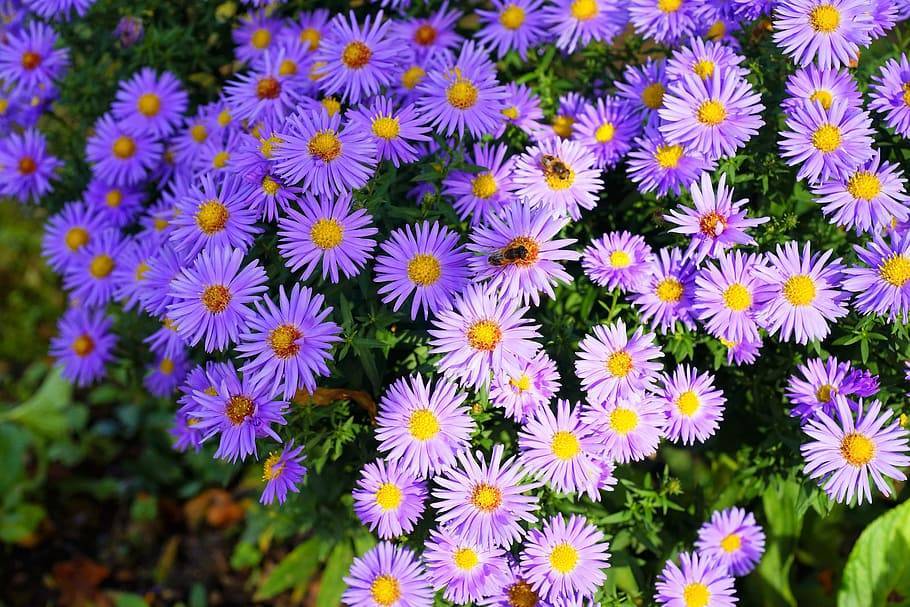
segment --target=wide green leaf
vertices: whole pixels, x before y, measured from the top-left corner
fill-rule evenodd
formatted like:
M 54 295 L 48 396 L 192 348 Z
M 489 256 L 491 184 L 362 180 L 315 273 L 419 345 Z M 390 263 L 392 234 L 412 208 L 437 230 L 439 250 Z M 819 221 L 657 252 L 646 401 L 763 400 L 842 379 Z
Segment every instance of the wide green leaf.
M 267 600 L 287 590 L 294 588 L 300 588 L 306 585 L 319 565 L 319 540 L 314 537 L 297 546 L 276 566 L 269 573 L 262 581 L 254 596 L 254 600 Z
M 328 559 L 323 573 L 319 591 L 316 601 L 316 607 L 335 607 L 341 604 L 341 597 L 345 588 L 343 577 L 347 574 L 354 557 L 352 543 L 346 539 L 336 544 Z

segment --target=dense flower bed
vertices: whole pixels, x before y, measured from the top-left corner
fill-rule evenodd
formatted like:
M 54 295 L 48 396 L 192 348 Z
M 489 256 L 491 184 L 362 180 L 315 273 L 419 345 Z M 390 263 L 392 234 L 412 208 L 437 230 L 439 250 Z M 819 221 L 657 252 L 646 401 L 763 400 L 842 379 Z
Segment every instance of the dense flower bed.
M 120 82 L 84 134 L 66 111 L 88 65 L 80 49 L 65 45 L 102 10 L 89 0 L 13 0 L 2 5 L 0 193 L 52 209 L 44 237 L 44 259 L 59 274 L 70 301 L 50 350 L 65 377 L 82 388 L 102 381 L 114 366 L 142 379 L 150 395 L 174 403 L 173 447 L 244 465 L 261 460 L 262 505 L 284 509 L 334 473 L 351 497 L 333 518 L 358 521 L 376 535 L 351 562 L 342 602 L 354 606 L 432 605 L 436 593 L 449 603 L 511 606 L 612 604 L 625 597 L 683 607 L 726 606 L 737 602 L 737 585 L 763 558 L 769 512 L 751 512 L 765 492 L 790 481 L 802 495 L 798 507 L 827 514 L 836 502 L 855 507 L 901 491 L 910 454 L 901 408 L 910 306 L 910 202 L 904 177 L 910 133 L 910 64 L 901 49 L 910 5 L 886 0 L 632 0 L 495 0 L 482 4 L 397 1 L 305 10 L 293 3 L 252 1 L 235 20 L 222 67 L 162 69 L 153 53 Z M 124 56 L 146 36 L 141 19 L 126 14 L 105 42 Z M 311 410 L 347 400 L 345 436 Z M 712 471 L 678 480 L 680 456 Z M 200 17 L 232 22 L 230 2 Z M 318 525 L 306 512 L 296 514 L 299 524 Z M 66 139 L 85 135 L 84 151 Z

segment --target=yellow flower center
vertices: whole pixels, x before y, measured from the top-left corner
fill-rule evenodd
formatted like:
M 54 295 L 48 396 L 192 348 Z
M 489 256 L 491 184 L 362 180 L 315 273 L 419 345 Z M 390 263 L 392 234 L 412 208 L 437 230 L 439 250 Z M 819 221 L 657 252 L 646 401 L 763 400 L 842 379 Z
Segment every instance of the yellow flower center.
M 895 287 L 902 287 L 910 278 L 910 257 L 898 254 L 894 254 L 883 262 L 879 268 L 879 274 L 883 280 Z
M 446 97 L 450 105 L 455 108 L 461 110 L 466 110 L 474 106 L 477 100 L 478 94 L 478 90 L 471 81 L 458 76 L 455 80 L 448 88 L 446 92 Z
M 284 59 L 279 65 L 279 75 L 284 76 L 290 76 L 298 74 L 298 66 L 296 62 L 290 59 Z
M 382 575 L 375 578 L 371 585 L 370 590 L 372 599 L 379 605 L 383 607 L 390 607 L 396 603 L 401 596 L 399 581 L 390 575 Z
M 574 0 L 571 5 L 570 9 L 573 17 L 580 21 L 586 21 L 592 19 L 600 12 L 596 0 Z
M 299 37 L 300 41 L 308 44 L 310 51 L 318 49 L 321 39 L 321 34 L 316 28 L 305 28 L 300 32 Z
M 40 64 L 42 60 L 41 56 L 39 54 L 32 51 L 27 51 L 22 54 L 21 59 L 21 64 L 24 69 L 28 70 L 32 70 L 37 68 Z
M 518 119 L 519 115 L 519 109 L 515 106 L 509 106 L 501 111 L 504 116 L 509 120 L 513 121 Z
M 681 414 L 687 417 L 692 417 L 699 409 L 701 405 L 700 400 L 695 392 L 691 390 L 687 390 L 679 395 L 676 401 L 677 408 Z
M 279 192 L 280 188 L 280 184 L 269 176 L 267 175 L 263 177 L 261 185 L 263 190 L 267 195 L 271 196 L 275 196 Z
M 433 411 L 424 408 L 415 410 L 410 416 L 408 424 L 410 434 L 415 439 L 421 441 L 426 441 L 432 439 L 440 432 L 441 428 L 438 418 Z
M 858 171 L 849 178 L 847 185 L 848 192 L 856 199 L 871 201 L 881 192 L 881 180 L 873 173 L 866 171 Z
M 230 291 L 223 285 L 211 285 L 205 288 L 201 297 L 201 301 L 208 311 L 214 314 L 218 314 L 222 312 L 226 309 L 232 298 Z
M 736 533 L 732 533 L 721 539 L 720 546 L 727 554 L 733 553 L 739 550 L 741 546 L 741 538 Z
M 372 124 L 372 132 L 379 138 L 387 140 L 391 140 L 399 136 L 400 128 L 399 120 L 396 118 L 383 116 L 375 119 Z
M 745 286 L 740 283 L 733 283 L 723 292 L 723 299 L 726 306 L 731 310 L 738 312 L 744 311 L 750 307 L 752 303 L 752 297 L 750 292 Z
M 716 126 L 726 119 L 727 113 L 722 103 L 716 100 L 707 100 L 700 105 L 697 111 L 697 120 L 703 124 L 710 126 Z
M 259 80 L 256 87 L 256 94 L 259 99 L 275 99 L 279 97 L 281 92 L 281 83 L 275 78 L 267 75 Z
M 407 274 L 409 279 L 416 284 L 420 286 L 429 286 L 435 284 L 439 279 L 441 275 L 441 266 L 440 262 L 436 256 L 429 254 L 416 254 L 409 262 L 407 268 Z
M 154 218 L 153 225 L 156 231 L 160 232 L 167 228 L 170 222 L 164 217 L 159 216 Z
M 403 500 L 403 493 L 397 485 L 389 482 L 385 482 L 380 485 L 375 495 L 375 503 L 384 511 L 396 510 L 400 505 Z
M 112 151 L 115 157 L 122 159 L 127 159 L 132 157 L 136 151 L 136 145 L 134 140 L 127 136 L 121 136 L 114 140 L 112 147 Z
M 815 102 L 819 102 L 825 110 L 830 109 L 834 99 L 833 95 L 830 91 L 822 89 L 817 89 L 810 97 L 810 101 Z
M 829 34 L 837 30 L 840 24 L 841 16 L 839 10 L 830 4 L 823 4 L 814 8 L 809 15 L 809 21 L 812 28 L 817 32 Z
M 134 274 L 134 277 L 136 281 L 144 280 L 145 274 L 150 270 L 150 266 L 144 262 L 140 262 L 136 267 Z
M 816 287 L 814 282 L 810 276 L 806 275 L 793 275 L 785 281 L 782 291 L 785 298 L 792 306 L 804 306 L 809 304 L 815 299 L 816 293 Z
M 342 149 L 342 143 L 333 130 L 324 130 L 316 133 L 309 141 L 307 147 L 309 153 L 313 156 L 327 163 L 333 161 L 341 155 Z
M 145 93 L 140 96 L 137 102 L 137 110 L 143 115 L 147 117 L 154 117 L 160 112 L 161 106 L 161 99 L 157 94 L 151 93 Z
M 82 357 L 86 356 L 94 350 L 94 342 L 88 334 L 82 334 L 75 339 L 71 344 L 71 348 L 76 355 Z
M 338 221 L 332 218 L 323 218 L 314 222 L 310 230 L 310 234 L 311 240 L 315 246 L 323 250 L 332 249 L 342 244 L 344 228 Z
M 549 555 L 549 559 L 552 569 L 562 574 L 566 574 L 572 572 L 577 566 L 579 559 L 579 553 L 571 544 L 564 542 L 554 546 Z
M 727 28 L 725 23 L 721 20 L 716 20 L 711 26 L 708 31 L 706 35 L 710 40 L 717 41 L 723 38 L 726 34 Z
M 419 66 L 412 66 L 403 73 L 401 78 L 402 86 L 408 90 L 413 90 L 422 80 L 426 75 L 425 70 Z
M 560 159 L 557 159 L 557 161 L 551 164 L 543 166 L 543 173 L 546 183 L 551 190 L 556 191 L 564 190 L 569 188 L 574 184 L 575 174 L 574 170 Z
M 271 159 L 277 147 L 284 142 L 281 138 L 276 135 L 273 135 L 267 138 L 260 138 L 260 153 L 267 159 Z
M 24 156 L 19 160 L 18 165 L 18 169 L 21 174 L 26 176 L 34 173 L 37 169 L 37 164 L 33 158 L 29 156 Z
M 634 367 L 633 359 L 630 354 L 625 351 L 621 350 L 611 354 L 606 361 L 606 369 L 615 377 L 624 377 L 630 373 Z
M 702 234 L 715 238 L 722 234 L 727 224 L 727 220 L 725 216 L 712 211 L 701 216 L 699 220 L 699 229 Z
M 659 82 L 655 82 L 644 88 L 641 95 L 641 99 L 645 106 L 651 109 L 658 109 L 662 107 L 665 90 L 664 86 Z
M 462 570 L 467 571 L 473 569 L 479 562 L 479 558 L 476 552 L 472 548 L 463 547 L 456 550 L 453 556 L 453 561 L 456 567 Z
M 284 465 L 280 463 L 281 455 L 280 451 L 270 454 L 263 464 L 263 472 L 262 477 L 264 481 L 270 481 L 279 477 L 284 469 Z
M 474 177 L 472 181 L 472 192 L 474 196 L 483 199 L 488 199 L 498 192 L 498 185 L 492 174 L 488 173 L 481 173 Z
M 713 75 L 715 68 L 715 63 L 708 59 L 704 59 L 697 62 L 693 67 L 693 72 L 701 78 L 703 79 L 707 79 Z
M 338 113 L 341 109 L 341 105 L 340 101 L 333 97 L 327 97 L 320 101 L 329 116 L 333 116 Z
M 431 25 L 427 23 L 424 23 L 417 28 L 414 35 L 414 41 L 421 46 L 428 46 L 434 43 L 438 35 L 436 29 Z
M 611 123 L 607 122 L 600 125 L 596 130 L 594 135 L 595 139 L 598 143 L 607 143 L 613 140 L 615 133 L 615 126 Z
M 910 82 L 905 82 L 902 86 L 903 91 L 902 98 L 903 102 L 906 106 L 910 107 Z
M 296 326 L 291 324 L 283 324 L 272 330 L 269 335 L 268 342 L 275 355 L 280 359 L 286 359 L 296 355 L 300 351 L 300 346 L 296 341 L 303 336 L 301 332 Z
M 208 132 L 206 127 L 201 124 L 195 124 L 190 130 L 190 134 L 193 140 L 198 143 L 202 143 L 206 141 L 208 136 Z
M 841 136 L 839 128 L 831 124 L 823 124 L 812 134 L 812 142 L 814 147 L 823 153 L 829 153 L 839 149 L 841 142 Z
M 523 373 L 516 378 L 511 378 L 509 382 L 511 386 L 515 388 L 519 393 L 525 392 L 531 388 L 531 378 L 527 373 Z
M 659 10 L 665 13 L 671 13 L 675 12 L 680 9 L 682 4 L 682 0 L 658 0 L 657 5 Z
M 211 235 L 222 231 L 225 227 L 230 215 L 228 209 L 219 201 L 215 199 L 211 199 L 202 203 L 198 209 L 195 217 L 197 225 L 202 232 L 207 235 Z
M 519 580 L 510 586 L 507 590 L 507 602 L 509 607 L 538 607 L 540 602 L 540 598 L 530 585 L 523 580 Z
M 875 452 L 875 445 L 867 436 L 853 432 L 844 436 L 841 442 L 840 452 L 846 461 L 854 467 L 860 467 L 866 465 L 873 459 Z
M 227 164 L 230 159 L 230 154 L 227 150 L 223 150 L 214 155 L 212 163 L 213 167 L 219 169 L 223 169 Z
M 550 444 L 553 455 L 562 460 L 568 460 L 577 456 L 581 449 L 580 441 L 574 434 L 568 431 L 559 431 L 554 434 Z
M 677 279 L 672 277 L 668 277 L 661 280 L 658 284 L 655 293 L 659 300 L 666 303 L 677 303 L 682 299 L 684 292 L 683 284 Z
M 107 192 L 105 196 L 105 203 L 108 207 L 113 208 L 119 207 L 122 202 L 123 198 L 122 192 L 118 189 L 112 189 Z
M 114 268 L 115 262 L 111 257 L 105 254 L 101 254 L 96 256 L 91 260 L 89 269 L 90 273 L 94 278 L 99 279 L 104 278 L 110 275 Z
M 637 428 L 639 420 L 637 414 L 634 410 L 622 407 L 617 407 L 610 413 L 609 424 L 611 429 L 617 434 L 621 436 L 625 436 Z
M 493 351 L 502 339 L 502 330 L 496 322 L 489 320 L 482 320 L 476 322 L 469 327 L 466 333 L 467 342 L 473 349 L 483 351 Z
M 360 69 L 369 63 L 372 56 L 372 51 L 366 44 L 360 41 L 353 41 L 344 48 L 342 55 L 342 61 L 349 69 Z
M 622 269 L 627 267 L 631 264 L 632 258 L 626 251 L 620 250 L 615 250 L 610 255 L 609 259 L 611 267 L 618 269 Z
M 499 508 L 502 504 L 502 493 L 500 489 L 494 486 L 484 483 L 479 483 L 473 488 L 470 500 L 473 506 L 477 509 L 483 512 L 491 512 Z
M 563 138 L 570 138 L 573 132 L 574 121 L 573 117 L 559 114 L 555 116 L 553 120 L 552 127 L 554 133 Z
M 525 22 L 525 10 L 515 4 L 509 4 L 502 12 L 500 15 L 499 20 L 502 26 L 509 30 L 517 30 Z
M 9 99 L 5 98 L 0 98 L 0 116 L 1 116 L 5 115 L 8 110 L 9 106 Z
M 69 229 L 65 236 L 65 243 L 68 249 L 72 251 L 76 251 L 87 244 L 89 240 L 89 234 L 86 229 L 77 226 Z
M 816 397 L 818 401 L 823 403 L 827 403 L 831 401 L 833 395 L 837 394 L 837 389 L 830 384 L 824 384 L 816 390 Z
M 681 145 L 659 145 L 654 153 L 654 157 L 660 168 L 665 170 L 669 169 L 673 169 L 677 167 L 683 155 L 683 149 Z
M 698 582 L 693 582 L 686 585 L 683 589 L 683 600 L 685 607 L 708 607 L 711 596 L 711 593 L 706 585 Z
M 229 398 L 226 405 L 226 415 L 233 425 L 240 425 L 245 419 L 253 414 L 254 408 L 253 402 L 249 397 L 242 395 L 236 395 Z
M 223 128 L 228 126 L 232 121 L 232 116 L 228 110 L 224 108 L 219 114 L 217 118 L 218 125 Z
M 163 357 L 159 365 L 159 369 L 162 374 L 167 375 L 171 375 L 175 369 L 175 365 L 173 361 L 167 357 Z
M 251 44 L 257 49 L 261 50 L 269 46 L 271 41 L 271 34 L 269 30 L 264 28 L 256 29 L 251 37 Z

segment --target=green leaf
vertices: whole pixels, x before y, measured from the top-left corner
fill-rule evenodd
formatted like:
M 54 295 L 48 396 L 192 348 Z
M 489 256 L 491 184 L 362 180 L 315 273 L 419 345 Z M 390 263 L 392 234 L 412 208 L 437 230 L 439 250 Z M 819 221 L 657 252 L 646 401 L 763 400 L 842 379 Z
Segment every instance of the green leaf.
M 341 597 L 345 588 L 343 577 L 347 574 L 354 557 L 352 545 L 349 540 L 345 539 L 335 546 L 328 559 L 323 573 L 319 591 L 316 601 L 315 607 L 335 607 L 341 604 Z
M 314 537 L 297 546 L 277 565 L 270 572 L 262 581 L 254 596 L 254 600 L 260 601 L 269 599 L 291 588 L 301 588 L 305 586 L 319 565 L 319 540 Z
M 65 409 L 71 404 L 72 387 L 60 374 L 59 370 L 55 368 L 47 376 L 38 391 L 29 399 L 18 406 L 8 411 L 3 415 L 1 419 L 12 421 L 25 427 L 34 433 L 51 439 L 63 437 L 69 429 Z
M 115 607 L 148 607 L 148 605 L 142 597 L 136 594 L 119 592 L 112 592 Z
M 0 541 L 9 542 L 14 542 L 22 540 L 34 531 L 45 516 L 45 511 L 41 506 L 27 503 L 21 503 L 14 509 L 10 511 L 0 513 Z
M 769 607 L 786 605 L 796 607 L 797 603 L 790 586 L 790 571 L 793 564 L 798 540 L 806 508 L 801 508 L 801 485 L 793 479 L 780 479 L 766 490 L 762 497 L 763 506 L 767 523 L 767 538 L 766 551 L 756 571 L 756 575 L 750 576 L 749 581 L 757 586 L 756 590 L 762 598 L 761 604 Z
M 876 519 L 863 531 L 850 554 L 844 570 L 841 588 L 838 594 L 838 606 L 843 607 L 897 607 L 910 605 L 910 502 L 905 502 Z

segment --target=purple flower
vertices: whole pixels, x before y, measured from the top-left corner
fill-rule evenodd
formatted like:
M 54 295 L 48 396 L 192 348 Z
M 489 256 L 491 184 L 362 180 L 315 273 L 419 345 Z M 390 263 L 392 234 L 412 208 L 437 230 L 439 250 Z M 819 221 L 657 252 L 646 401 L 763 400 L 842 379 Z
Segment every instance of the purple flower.
M 113 274 L 119 263 L 126 244 L 118 230 L 109 227 L 91 239 L 80 251 L 66 271 L 64 277 L 64 288 L 70 292 L 71 297 L 86 306 L 103 306 L 112 300 L 117 285 Z
M 696 24 L 693 18 L 693 11 L 695 4 L 679 0 L 633 0 L 628 4 L 629 17 L 637 33 L 643 37 L 662 44 L 672 45 L 682 39 L 689 37 L 695 32 Z
M 445 0 L 440 6 L 432 11 L 429 16 L 424 17 L 410 18 L 395 22 L 396 36 L 402 46 L 413 52 L 417 58 L 422 60 L 452 57 L 452 50 L 464 42 L 462 38 L 455 30 L 456 23 L 464 16 L 459 10 L 449 10 L 449 2 Z
M 479 601 L 478 605 L 485 607 L 543 607 L 544 603 L 538 593 L 533 589 L 528 581 L 527 576 L 518 563 L 517 559 L 507 558 L 505 574 L 498 588 L 488 596 Z
M 100 179 L 95 178 L 91 180 L 84 194 L 84 200 L 89 207 L 97 212 L 113 227 L 122 228 L 132 224 L 143 205 L 145 194 L 141 189 L 133 187 L 120 187 L 111 185 Z
M 637 184 L 639 191 L 643 193 L 655 191 L 659 198 L 671 191 L 679 195 L 683 189 L 693 183 L 703 171 L 712 171 L 716 164 L 700 152 L 682 145 L 668 143 L 656 128 L 646 129 L 643 136 L 635 140 L 635 148 L 628 154 L 629 158 L 627 172 L 630 179 Z
M 112 34 L 119 39 L 121 45 L 125 48 L 132 46 L 141 40 L 144 35 L 144 29 L 142 20 L 137 17 L 126 15 L 128 16 L 122 16 Z
M 58 322 L 58 335 L 50 340 L 50 355 L 55 358 L 64 378 L 82 388 L 105 376 L 107 364 L 113 360 L 113 350 L 117 342 L 117 336 L 111 332 L 112 320 L 100 309 L 74 307 L 67 310 Z
M 376 531 L 381 539 L 392 539 L 411 533 L 424 511 L 427 494 L 425 483 L 414 476 L 412 472 L 402 467 L 394 460 L 378 459 L 365 465 L 361 471 L 357 485 L 353 491 L 354 510 L 360 521 L 372 531 Z
M 863 314 L 880 314 L 892 321 L 899 320 L 905 323 L 910 313 L 910 232 L 897 233 L 893 232 L 888 242 L 880 234 L 875 234 L 872 241 L 863 246 L 854 245 L 854 249 L 862 265 L 846 268 L 843 289 L 855 293 L 853 306 Z
M 498 59 L 504 58 L 509 51 L 515 50 L 523 60 L 527 59 L 528 50 L 546 39 L 548 34 L 546 27 L 542 0 L 492 0 L 492 10 L 476 10 L 481 23 L 481 28 L 477 33 L 477 40 L 496 52 Z
M 45 138 L 37 129 L 29 128 L 20 134 L 11 132 L 5 139 L 0 140 L 0 194 L 15 197 L 24 202 L 35 202 L 53 189 L 50 183 L 63 163 L 47 151 Z
M 421 156 L 412 143 L 430 141 L 430 137 L 425 134 L 431 130 L 425 124 L 423 117 L 417 113 L 415 106 L 409 104 L 399 109 L 390 97 L 376 97 L 369 106 L 363 106 L 348 115 L 352 126 L 356 125 L 371 138 L 376 146 L 379 160 L 390 160 L 395 167 L 416 161 Z
M 871 87 L 872 99 L 869 108 L 885 115 L 885 122 L 899 134 L 905 137 L 910 137 L 910 62 L 905 54 L 901 54 L 899 59 L 895 58 L 890 59 L 881 67 L 880 72 L 873 77 L 873 83 Z
M 0 45 L 0 77 L 6 84 L 19 87 L 30 93 L 35 93 L 44 87 L 50 87 L 61 75 L 68 65 L 68 52 L 67 48 L 53 49 L 57 41 L 56 33 L 50 26 L 38 21 L 31 21 L 27 26 L 18 31 L 7 32 L 4 44 Z
M 140 288 L 140 298 L 144 310 L 152 316 L 157 317 L 162 317 L 170 304 L 174 302 L 174 298 L 170 292 L 170 284 L 176 278 L 187 263 L 183 256 L 177 254 L 175 250 L 166 242 L 161 244 L 157 253 L 152 259 L 148 261 L 149 268 L 145 273 Z
M 656 398 L 662 402 L 667 419 L 666 436 L 669 440 L 687 445 L 704 442 L 715 433 L 723 416 L 726 400 L 721 390 L 715 389 L 713 376 L 709 373 L 699 374 L 697 370 L 686 365 L 681 365 L 675 369 L 672 375 L 665 375 L 662 381 L 662 387 L 656 392 Z
M 684 260 L 681 251 L 677 248 L 662 248 L 652 260 L 648 280 L 639 284 L 631 301 L 639 311 L 643 320 L 662 332 L 675 332 L 677 320 L 690 330 L 695 328 L 695 313 L 693 306 L 695 287 L 696 269 L 691 260 Z
M 138 135 L 150 135 L 160 139 L 168 136 L 175 130 L 187 108 L 188 97 L 179 80 L 167 70 L 159 75 L 152 68 L 143 68 L 128 81 L 121 83 L 116 98 L 111 107 L 115 119 L 122 122 L 124 128 Z
M 860 48 L 868 45 L 871 40 L 872 21 L 868 3 L 861 0 L 789 0 L 778 4 L 775 9 L 773 23 L 773 39 L 784 54 L 789 55 L 800 67 L 815 62 L 822 68 L 846 66 L 853 64 L 858 60 Z
M 687 74 L 694 74 L 704 80 L 708 79 L 717 71 L 726 71 L 739 77 L 744 77 L 749 71 L 739 65 L 745 60 L 726 45 L 710 41 L 705 41 L 700 38 L 693 38 L 688 44 L 675 51 L 667 63 L 667 77 L 672 81 L 682 78 Z M 707 1 L 704 6 L 711 6 Z
M 808 360 L 797 368 L 802 377 L 795 374 L 789 376 L 786 395 L 793 406 L 790 412 L 791 416 L 798 417 L 803 421 L 815 416 L 816 412 L 822 411 L 831 416 L 835 410 L 833 397 L 838 394 L 849 396 L 856 393 L 852 375 L 850 362 L 839 362 L 835 357 L 831 356 L 824 361 L 817 358 Z
M 162 355 L 156 356 L 155 360 L 147 369 L 147 373 L 142 383 L 150 394 L 159 398 L 169 398 L 177 388 L 184 382 L 189 366 L 189 361 L 184 348 L 174 358 Z
M 96 0 L 23 0 L 27 8 L 45 19 L 55 19 L 68 20 L 74 11 L 80 17 L 84 15 Z
M 736 507 L 713 512 L 710 522 L 705 522 L 699 530 L 696 545 L 699 555 L 705 559 L 713 559 L 728 569 L 729 573 L 735 576 L 744 576 L 751 572 L 757 565 L 764 551 L 765 543 L 765 535 L 761 527 L 756 522 L 752 513 Z
M 642 327 L 638 327 L 630 338 L 623 320 L 619 319 L 611 325 L 598 325 L 580 342 L 575 365 L 576 373 L 591 402 L 603 402 L 652 388 L 662 367 L 661 362 L 654 362 L 663 355 L 658 346 L 654 344 L 656 336 L 652 333 L 644 333 Z
M 811 65 L 799 69 L 788 77 L 786 88 L 788 97 L 784 99 L 782 106 L 786 113 L 791 113 L 794 108 L 820 103 L 825 111 L 829 110 L 835 101 L 844 100 L 849 107 L 858 110 L 862 108 L 862 96 L 859 91 L 856 82 L 848 71 L 834 68 L 822 69 L 815 65 Z
M 60 212 L 51 216 L 45 225 L 45 233 L 42 243 L 42 254 L 50 267 L 58 273 L 63 273 L 74 264 L 82 250 L 110 224 L 99 213 L 80 202 L 71 202 L 66 204 Z
M 232 32 L 233 41 L 237 47 L 235 51 L 236 57 L 241 61 L 250 61 L 259 57 L 269 49 L 277 38 L 282 24 L 280 20 L 266 16 L 265 11 L 260 10 L 246 14 L 240 20 L 240 24 Z
M 657 581 L 655 599 L 659 605 L 669 607 L 734 607 L 737 601 L 734 585 L 734 579 L 728 572 L 724 565 L 712 558 L 707 558 L 696 553 L 684 552 L 679 554 L 681 568 L 672 561 L 667 562 Z
M 573 53 L 578 46 L 585 47 L 595 40 L 608 43 L 624 29 L 627 19 L 625 10 L 617 4 L 603 0 L 557 0 L 542 10 L 548 34 L 556 36 L 555 47 L 567 53 Z
M 648 57 L 642 66 L 627 65 L 624 70 L 623 80 L 615 82 L 619 97 L 627 100 L 634 109 L 642 116 L 649 119 L 657 118 L 657 111 L 663 107 L 668 82 L 666 74 L 666 60 Z
M 518 361 L 513 367 L 494 374 L 489 396 L 493 405 L 504 409 L 505 415 L 522 424 L 536 414 L 539 409 L 549 403 L 560 387 L 559 376 L 555 362 L 542 350 L 533 357 Z
M 649 277 L 651 264 L 653 257 L 652 249 L 641 236 L 622 231 L 604 234 L 600 239 L 594 240 L 582 253 L 582 266 L 587 276 L 596 284 L 611 290 L 617 289 L 621 292 L 637 289 Z
M 668 422 L 665 414 L 664 403 L 642 392 L 633 392 L 620 396 L 616 396 L 604 401 L 591 401 L 582 414 L 582 422 L 596 430 L 603 454 L 607 461 L 625 463 L 631 461 L 640 461 L 655 453 Z
M 265 505 L 271 505 L 277 500 L 280 505 L 286 501 L 288 492 L 299 493 L 299 484 L 308 471 L 302 464 L 305 458 L 302 446 L 294 447 L 293 440 L 280 451 L 271 453 L 264 461 L 262 479 L 266 482 L 259 502 Z
M 760 308 L 757 302 L 767 300 L 769 288 L 756 275 L 756 269 L 763 264 L 762 258 L 755 254 L 745 254 L 740 251 L 735 251 L 730 255 L 722 254 L 718 264 L 708 264 L 696 275 L 695 299 L 692 307 L 710 334 L 734 344 L 743 341 L 760 341 L 758 318 Z
M 116 122 L 110 114 L 105 114 L 95 123 L 95 132 L 88 140 L 86 146 L 86 157 L 93 165 L 93 174 L 114 186 L 130 186 L 142 182 L 160 163 L 163 146 L 148 134 L 139 135 L 131 134 L 124 124 Z
M 348 575 L 343 581 L 347 587 L 341 601 L 346 605 L 366 605 L 378 607 L 392 606 L 399 607 L 420 607 L 431 604 L 433 600 L 433 592 L 425 577 L 423 566 L 411 550 L 405 547 L 398 547 L 388 542 L 381 542 L 361 557 L 355 558 Z
M 639 134 L 640 122 L 627 101 L 609 96 L 597 99 L 596 103 L 585 108 L 573 129 L 573 139 L 580 142 L 595 155 L 597 169 L 609 169 L 615 167 L 631 148 L 633 138 Z
M 525 84 L 508 83 L 506 87 L 507 106 L 501 112 L 505 121 L 493 136 L 499 138 L 504 133 L 507 125 L 511 125 L 532 136 L 546 129 L 540 122 L 543 118 L 543 114 L 538 96 Z
M 591 210 L 598 204 L 598 195 L 604 184 L 597 169 L 595 155 L 577 142 L 551 137 L 529 147 L 517 158 L 514 181 L 517 187 L 516 195 L 532 206 L 541 206 L 554 215 L 566 215 L 576 220 L 581 218 L 581 209 Z
M 156 355 L 173 358 L 185 351 L 186 345 L 182 337 L 178 334 L 174 325 L 166 316 L 161 322 L 161 327 L 156 331 L 144 339 L 142 342 L 148 344 L 150 350 Z
M 300 97 L 300 91 L 295 82 L 297 71 L 296 63 L 286 64 L 284 51 L 265 51 L 261 62 L 250 71 L 237 77 L 225 85 L 226 101 L 234 110 L 238 118 L 250 120 L 264 119 L 269 120 L 282 119 L 295 108 Z
M 112 276 L 116 289 L 113 297 L 122 303 L 124 310 L 131 310 L 140 307 L 143 291 L 143 283 L 150 267 L 149 263 L 155 256 L 160 248 L 160 243 L 150 239 L 142 239 L 134 237 L 128 237 L 113 271 Z
M 460 604 L 464 604 L 479 600 L 495 591 L 502 583 L 506 575 L 507 564 L 504 549 L 493 546 L 486 546 L 455 534 L 444 528 L 439 528 L 431 531 L 425 546 L 423 558 L 427 565 L 427 577 L 436 590 L 442 590 L 444 599 Z
M 469 221 L 472 227 L 483 223 L 511 201 L 515 196 L 516 185 L 511 178 L 514 166 L 514 157 L 506 157 L 509 148 L 505 145 L 492 145 L 488 143 L 474 143 L 472 156 L 467 157 L 470 163 L 486 170 L 472 172 L 453 170 L 443 180 L 443 194 L 456 198 L 453 205 L 460 219 Z

